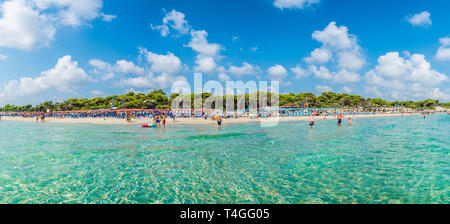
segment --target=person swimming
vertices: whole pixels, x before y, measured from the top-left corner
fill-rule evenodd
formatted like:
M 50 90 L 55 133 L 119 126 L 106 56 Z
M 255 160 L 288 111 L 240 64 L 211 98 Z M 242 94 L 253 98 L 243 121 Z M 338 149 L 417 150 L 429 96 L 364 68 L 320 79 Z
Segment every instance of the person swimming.
M 312 115 L 310 118 L 310 128 L 313 129 L 314 129 L 315 125 L 314 117 Z

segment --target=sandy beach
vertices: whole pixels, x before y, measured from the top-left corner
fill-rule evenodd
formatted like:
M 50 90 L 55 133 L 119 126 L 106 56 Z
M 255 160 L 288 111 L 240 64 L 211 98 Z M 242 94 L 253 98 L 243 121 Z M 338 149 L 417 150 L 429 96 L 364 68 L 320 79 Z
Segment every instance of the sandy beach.
M 115 125 L 125 125 L 130 124 L 139 125 L 153 123 L 153 119 L 148 118 L 138 119 L 132 119 L 129 123 L 125 119 L 107 118 L 46 118 L 44 123 L 52 123 L 75 124 L 92 124 Z M 207 120 L 201 118 L 176 118 L 174 122 L 172 119 L 167 119 L 166 126 L 181 125 L 212 125 L 217 122 L 209 119 Z M 276 122 L 276 118 L 268 118 L 252 119 L 244 117 L 245 118 L 234 119 L 236 118 L 224 119 L 224 124 L 243 124 L 265 122 Z M 369 115 L 348 115 L 344 116 L 344 120 L 350 117 L 353 119 L 376 118 L 383 117 L 401 117 L 401 114 L 373 114 Z M 298 117 L 279 117 L 279 122 L 300 121 L 309 121 L 310 117 L 308 116 L 300 116 Z M 36 118 L 8 117 L 2 117 L 2 120 L 19 121 L 32 122 L 36 122 Z M 314 118 L 317 121 L 324 120 L 326 119 L 322 116 L 318 116 Z M 332 116 L 327 116 L 326 120 L 334 119 L 337 117 Z M 415 113 L 413 114 L 404 114 L 404 116 L 409 116 L 420 115 Z

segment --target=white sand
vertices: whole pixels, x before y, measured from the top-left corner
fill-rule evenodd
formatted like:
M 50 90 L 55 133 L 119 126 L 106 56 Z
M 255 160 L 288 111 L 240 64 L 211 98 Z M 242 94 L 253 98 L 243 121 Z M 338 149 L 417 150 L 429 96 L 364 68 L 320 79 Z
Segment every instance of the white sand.
M 72 118 L 46 118 L 44 122 L 49 123 L 79 124 L 96 124 L 117 125 L 121 125 L 132 124 L 139 125 L 153 123 L 153 119 L 146 118 L 142 119 L 132 119 L 129 123 L 125 119 L 107 118 L 80 118 L 76 119 Z M 174 125 L 207 125 L 216 124 L 216 122 L 209 119 L 205 120 L 202 118 L 176 118 L 174 122 L 172 119 L 168 118 L 166 124 L 167 126 Z M 245 118 L 240 118 L 236 119 L 230 118 L 232 119 L 224 119 L 223 122 L 225 124 L 235 124 L 258 123 L 262 121 L 269 122 L 276 121 L 276 118 L 255 119 Z M 367 118 L 388 117 L 396 117 L 403 116 L 400 114 L 373 114 L 371 115 L 350 115 L 344 116 L 344 120 L 350 117 L 353 119 Z M 308 116 L 303 116 L 301 117 L 279 117 L 279 122 L 300 121 L 309 121 L 310 117 Z M 24 121 L 29 122 L 36 122 L 36 118 L 8 117 L 2 117 L 2 120 Z M 317 121 L 324 120 L 324 116 L 318 116 L 313 118 Z M 336 116 L 327 116 L 327 120 L 332 119 L 336 119 Z M 406 114 L 404 116 L 420 115 L 418 114 Z

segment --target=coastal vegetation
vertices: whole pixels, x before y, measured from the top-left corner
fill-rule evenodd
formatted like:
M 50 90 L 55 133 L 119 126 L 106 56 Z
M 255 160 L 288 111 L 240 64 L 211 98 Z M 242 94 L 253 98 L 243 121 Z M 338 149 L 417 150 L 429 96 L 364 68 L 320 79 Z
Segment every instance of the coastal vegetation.
M 52 101 L 48 101 L 35 106 L 29 105 L 20 106 L 7 104 L 3 107 L 0 107 L 0 111 L 5 112 L 32 112 L 52 110 L 53 111 L 69 111 L 92 110 L 109 109 L 113 108 L 122 109 L 170 109 L 173 100 L 179 96 L 179 94 L 172 94 L 169 96 L 161 90 L 154 90 L 147 94 L 130 92 L 126 94 L 86 99 L 73 98 L 60 102 L 53 103 Z M 446 108 L 450 108 L 450 103 L 441 103 L 437 100 L 430 99 L 419 101 L 394 101 L 392 102 L 377 98 L 364 98 L 358 95 L 352 95 L 341 93 L 325 92 L 318 96 L 312 93 L 300 93 L 296 94 L 292 93 L 279 95 L 279 106 L 289 105 L 297 107 L 305 106 L 312 108 L 351 108 L 396 107 L 402 107 L 416 109 L 432 109 L 437 106 Z M 223 97 L 224 107 L 225 108 L 226 96 L 214 96 L 210 93 L 205 93 L 201 94 L 190 94 L 193 108 L 194 97 L 201 97 L 203 102 L 212 97 Z M 233 96 L 236 102 L 239 97 L 245 97 L 247 103 L 251 95 L 247 94 L 237 96 Z M 271 93 L 268 93 L 268 101 L 270 101 Z

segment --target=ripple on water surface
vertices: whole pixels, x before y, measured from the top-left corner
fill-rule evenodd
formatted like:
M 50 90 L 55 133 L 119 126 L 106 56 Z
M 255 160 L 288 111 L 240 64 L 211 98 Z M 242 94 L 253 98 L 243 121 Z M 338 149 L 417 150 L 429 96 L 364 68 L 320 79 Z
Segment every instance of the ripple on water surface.
M 184 126 L 161 129 L 142 129 L 136 126 L 41 124 L 0 121 L 0 203 L 448 203 L 450 199 L 450 132 L 450 117 L 446 115 L 434 115 L 424 120 L 417 117 L 364 119 L 355 120 L 353 127 L 337 127 L 334 121 L 318 121 L 315 130 L 310 130 L 305 122 L 282 123 L 275 128 L 260 128 L 257 124 L 241 125 L 227 125 L 221 130 L 211 126 L 197 127 Z

